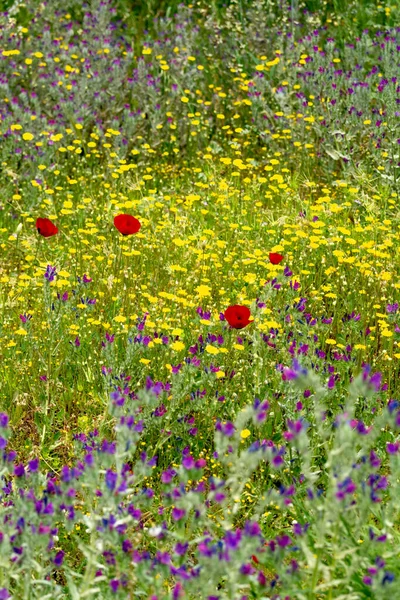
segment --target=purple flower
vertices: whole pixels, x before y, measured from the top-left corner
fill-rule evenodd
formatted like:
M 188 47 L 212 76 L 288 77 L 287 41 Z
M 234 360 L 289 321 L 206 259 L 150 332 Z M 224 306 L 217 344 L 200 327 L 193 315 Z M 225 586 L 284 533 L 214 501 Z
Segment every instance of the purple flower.
M 162 403 L 161 405 L 157 407 L 153 414 L 156 417 L 162 417 L 165 413 L 166 415 L 167 410 L 166 406 Z
M 123 395 L 118 391 L 115 391 L 110 393 L 110 398 L 115 406 L 123 406 L 125 402 L 125 399 Z
M 278 456 L 274 456 L 271 462 L 273 467 L 277 468 L 281 467 L 284 463 L 284 461 L 281 455 L 276 455 Z
M 238 529 L 235 531 L 227 531 L 225 535 L 225 543 L 228 549 L 235 550 L 239 547 L 241 541 L 242 535 L 241 531 L 242 530 Z
M 293 526 L 293 533 L 298 536 L 304 534 L 307 530 L 309 528 L 309 524 L 307 523 L 303 526 L 299 523 L 295 523 Z
M 291 270 L 286 266 L 284 269 L 283 275 L 287 277 L 291 277 L 293 274 Z
M 28 462 L 28 467 L 30 472 L 33 473 L 38 471 L 39 465 L 39 459 L 37 458 L 34 459 Z
M 261 529 L 257 521 L 246 521 L 245 525 L 244 530 L 245 535 L 252 537 L 256 537 L 260 535 L 261 535 Z
M 336 493 L 336 497 L 340 500 L 344 499 L 347 496 L 345 495 L 349 495 L 353 494 L 356 489 L 356 485 L 354 483 L 350 478 L 346 478 L 343 482 L 339 483 L 338 484 L 338 492 Z
M 189 545 L 188 543 L 182 543 L 178 542 L 175 546 L 174 550 L 177 555 L 182 556 L 187 552 Z
M 24 324 L 28 322 L 32 317 L 32 315 L 24 313 L 25 314 L 20 314 L 19 317 L 22 323 Z
M 172 596 L 173 600 L 177 600 L 183 596 L 183 585 L 179 582 L 177 582 L 172 592 Z
M 387 583 L 391 583 L 394 581 L 395 577 L 393 573 L 388 571 L 386 571 L 382 580 L 382 585 L 384 585 Z
M 328 381 L 327 385 L 328 389 L 332 389 L 336 386 L 335 385 L 336 380 L 335 375 L 331 375 Z
M 15 466 L 14 471 L 14 475 L 19 478 L 24 476 L 25 474 L 25 469 L 23 464 L 19 464 Z
M 118 478 L 117 473 L 114 472 L 110 470 L 107 470 L 105 477 L 105 482 L 108 489 L 112 491 L 115 489 L 116 483 Z
M 290 536 L 286 535 L 278 536 L 276 537 L 276 541 L 279 547 L 284 548 L 288 546 L 292 543 Z
M 297 359 L 293 360 L 292 368 L 285 368 L 283 369 L 282 378 L 284 381 L 289 381 L 298 379 L 300 376 L 304 376 L 307 374 L 307 370 L 301 366 Z
M 150 391 L 157 397 L 161 394 L 164 388 L 162 382 L 153 382 L 151 378 L 147 376 L 146 383 L 146 390 Z
M 11 597 L 7 589 L 5 588 L 1 588 L 0 591 L 0 600 L 7 600 Z
M 56 555 L 53 561 L 56 566 L 59 567 L 63 564 L 64 556 L 65 554 L 63 550 L 60 550 Z
M 122 541 L 122 551 L 126 553 L 131 551 L 133 547 L 132 543 L 130 540 L 126 539 Z
M 392 443 L 388 442 L 386 445 L 386 450 L 388 454 L 396 454 L 399 450 L 400 445 L 399 442 Z
M 246 563 L 246 564 L 241 565 L 240 569 L 240 573 L 243 575 L 250 575 L 256 572 L 255 571 L 254 567 L 249 563 Z
M 175 521 L 179 521 L 180 520 L 185 516 L 186 512 L 184 509 L 180 509 L 176 507 L 174 507 L 172 511 L 172 517 Z
M 0 413 L 0 427 L 3 428 L 7 428 L 8 426 L 9 420 L 8 415 L 4 413 Z
M 214 555 L 215 553 L 215 549 L 211 544 L 211 540 L 212 539 L 208 538 L 199 543 L 198 546 L 198 551 L 204 556 L 210 557 Z
M 52 267 L 51 265 L 47 265 L 47 267 L 44 276 L 46 280 L 50 283 L 50 282 L 54 281 L 56 274 L 56 267 Z
M 182 461 L 182 465 L 185 469 L 189 470 L 194 468 L 195 466 L 195 462 L 192 456 L 188 455 L 190 456 L 186 456 Z
M 363 368 L 363 381 L 365 381 L 369 387 L 375 390 L 375 391 L 379 391 L 381 387 L 382 381 L 382 374 L 379 372 L 370 375 L 371 368 L 369 365 L 365 364 Z
M 372 450 L 371 449 L 369 457 L 370 463 L 373 468 L 379 468 L 381 464 L 381 462 L 379 458 L 376 453 Z
M 289 431 L 284 432 L 284 436 L 287 441 L 291 440 L 295 438 L 304 428 L 305 430 L 305 425 L 302 419 L 295 421 L 288 419 L 287 423 Z
M 215 428 L 216 430 L 221 432 L 225 436 L 229 437 L 233 436 L 235 431 L 235 427 L 233 423 L 229 422 L 224 423 L 224 424 L 219 421 L 217 421 Z
M 176 472 L 174 469 L 170 468 L 169 468 L 161 474 L 161 479 L 162 483 L 167 484 L 171 482 L 173 478 L 176 474 Z
M 110 335 L 107 331 L 105 335 L 106 341 L 110 344 L 114 343 L 115 335 Z

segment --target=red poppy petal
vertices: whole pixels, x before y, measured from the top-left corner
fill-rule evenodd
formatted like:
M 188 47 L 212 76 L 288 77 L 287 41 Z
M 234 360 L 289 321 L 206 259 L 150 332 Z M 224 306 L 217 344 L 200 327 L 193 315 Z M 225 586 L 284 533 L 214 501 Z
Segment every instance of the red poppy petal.
M 59 230 L 58 229 L 48 218 L 38 218 L 36 222 L 36 227 L 39 234 L 43 237 L 47 238 L 57 234 Z
M 269 258 L 270 262 L 274 265 L 277 265 L 283 260 L 284 256 L 280 254 L 276 253 L 271 253 L 269 254 Z
M 231 327 L 237 329 L 241 329 L 247 326 L 251 321 L 249 320 L 251 315 L 249 308 L 244 306 L 238 305 L 234 305 L 227 308 L 224 313 L 225 318 Z
M 129 235 L 137 233 L 141 229 L 141 224 L 138 219 L 137 219 L 131 215 L 127 214 L 119 214 L 114 219 L 114 224 L 118 231 L 123 235 Z

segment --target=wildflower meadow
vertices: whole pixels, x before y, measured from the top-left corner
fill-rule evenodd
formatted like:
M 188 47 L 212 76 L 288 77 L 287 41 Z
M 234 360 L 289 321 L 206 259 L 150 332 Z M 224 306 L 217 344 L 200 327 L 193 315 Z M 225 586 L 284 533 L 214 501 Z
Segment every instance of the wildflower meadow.
M 194 0 L 189 2 L 142 0 L 1 0 L 0 13 L 0 600 L 162 599 L 247 600 L 400 600 L 400 5 L 393 0 Z

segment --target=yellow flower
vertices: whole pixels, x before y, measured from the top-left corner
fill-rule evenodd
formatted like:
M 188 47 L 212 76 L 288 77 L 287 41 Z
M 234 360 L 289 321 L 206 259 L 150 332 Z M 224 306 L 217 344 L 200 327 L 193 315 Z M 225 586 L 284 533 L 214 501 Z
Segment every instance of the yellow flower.
M 382 329 L 382 336 L 387 337 L 391 337 L 393 336 L 393 332 L 389 331 L 388 329 L 384 329 L 383 331 Z
M 185 346 L 181 341 L 175 341 L 175 342 L 171 344 L 171 348 L 176 351 L 179 351 L 184 350 Z
M 251 434 L 251 432 L 247 429 L 245 429 L 241 431 L 241 435 L 240 433 L 242 439 L 244 439 L 248 438 Z
M 125 319 L 127 318 L 121 315 L 119 315 L 114 318 L 114 320 L 115 322 L 120 323 L 125 323 L 127 319 Z
M 236 350 L 240 350 L 240 351 L 244 350 L 244 346 L 240 344 L 234 344 L 233 346 Z
M 211 291 L 209 286 L 205 285 L 201 285 L 197 287 L 196 290 L 197 293 L 200 298 L 207 297 L 211 295 Z
M 33 134 L 29 132 L 26 132 L 22 134 L 22 139 L 26 141 L 30 141 L 34 138 Z
M 215 355 L 219 354 L 219 349 L 209 344 L 208 344 L 205 349 L 207 353 L 212 354 L 210 355 Z

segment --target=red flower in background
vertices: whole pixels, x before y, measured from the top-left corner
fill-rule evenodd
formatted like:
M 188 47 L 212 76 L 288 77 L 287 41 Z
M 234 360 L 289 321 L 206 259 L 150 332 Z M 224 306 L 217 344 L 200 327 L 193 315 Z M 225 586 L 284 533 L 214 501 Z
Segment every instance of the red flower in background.
M 238 305 L 234 305 L 227 308 L 224 313 L 225 318 L 231 327 L 235 329 L 241 329 L 245 327 L 252 322 L 251 315 L 249 308 L 245 306 Z
M 121 234 L 125 236 L 137 233 L 140 229 L 141 225 L 138 219 L 137 219 L 131 215 L 127 214 L 118 214 L 114 219 L 114 224 L 117 229 Z
M 57 234 L 59 230 L 58 229 L 52 222 L 50 219 L 46 218 L 38 218 L 36 221 L 36 228 L 39 234 L 44 237 L 47 238 Z
M 269 258 L 270 262 L 274 265 L 277 265 L 283 260 L 284 256 L 280 254 L 276 253 L 271 253 L 269 254 Z

